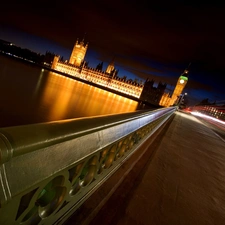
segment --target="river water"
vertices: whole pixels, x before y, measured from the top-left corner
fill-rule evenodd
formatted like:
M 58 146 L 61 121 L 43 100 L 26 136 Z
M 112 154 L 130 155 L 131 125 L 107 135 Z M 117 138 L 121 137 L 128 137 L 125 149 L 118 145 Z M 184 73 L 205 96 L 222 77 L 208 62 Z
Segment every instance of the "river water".
M 22 62 L 15 59 L 0 55 L 0 127 L 16 126 L 21 125 L 60 120 L 84 117 L 113 114 L 136 111 L 136 110 L 141 109 L 139 103 L 129 99 L 101 89 L 92 86 L 63 76 L 38 67 L 34 65 Z

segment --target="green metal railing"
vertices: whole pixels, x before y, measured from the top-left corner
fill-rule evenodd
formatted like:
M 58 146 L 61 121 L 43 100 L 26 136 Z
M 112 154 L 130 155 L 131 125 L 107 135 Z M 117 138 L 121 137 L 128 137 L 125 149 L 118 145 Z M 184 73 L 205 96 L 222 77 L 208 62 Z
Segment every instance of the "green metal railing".
M 114 173 L 131 154 L 135 151 L 163 124 L 167 121 L 177 108 L 171 107 L 152 111 L 140 111 L 122 114 L 88 118 L 61 121 L 46 123 L 4 128 L 0 129 L 0 224 L 4 224 L 8 225 L 15 224 L 33 225 L 40 224 L 63 224 L 68 217 L 79 208 L 82 203 Z

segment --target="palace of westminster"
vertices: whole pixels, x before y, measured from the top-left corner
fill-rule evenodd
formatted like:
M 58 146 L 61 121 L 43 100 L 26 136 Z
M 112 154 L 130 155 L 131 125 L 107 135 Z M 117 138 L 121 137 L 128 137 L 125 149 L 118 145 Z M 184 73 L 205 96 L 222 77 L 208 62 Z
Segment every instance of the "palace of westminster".
M 166 88 L 166 84 L 159 83 L 157 87 L 154 87 L 154 81 L 147 79 L 144 84 L 140 84 L 136 82 L 122 78 L 117 76 L 118 71 L 114 68 L 114 62 L 111 62 L 106 69 L 106 71 L 102 71 L 103 63 L 98 64 L 96 68 L 92 68 L 88 67 L 84 60 L 86 52 L 87 52 L 88 44 L 85 44 L 83 40 L 80 42 L 77 40 L 72 51 L 69 61 L 60 61 L 60 56 L 56 55 L 53 60 L 51 68 L 54 70 L 62 72 L 81 79 L 86 80 L 107 88 L 133 97 L 156 106 L 160 106 L 167 107 L 176 104 L 188 80 L 188 72 L 187 68 L 181 75 L 178 79 L 177 83 L 174 90 L 172 94 L 165 92 Z

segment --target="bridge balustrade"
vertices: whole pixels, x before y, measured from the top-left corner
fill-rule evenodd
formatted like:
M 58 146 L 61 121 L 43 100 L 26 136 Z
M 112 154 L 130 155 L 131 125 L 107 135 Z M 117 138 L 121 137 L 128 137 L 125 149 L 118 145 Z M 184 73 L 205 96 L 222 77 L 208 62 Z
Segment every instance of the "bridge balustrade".
M 0 213 L 0 224 L 23 224 L 28 225 L 44 224 L 48 225 L 53 224 L 63 224 L 69 216 L 79 208 L 84 201 L 94 193 L 123 163 L 127 159 L 163 124 L 169 119 L 176 109 L 172 107 L 148 111 L 140 111 L 129 113 L 96 117 L 76 119 L 29 125 L 10 127 L 0 129 Z

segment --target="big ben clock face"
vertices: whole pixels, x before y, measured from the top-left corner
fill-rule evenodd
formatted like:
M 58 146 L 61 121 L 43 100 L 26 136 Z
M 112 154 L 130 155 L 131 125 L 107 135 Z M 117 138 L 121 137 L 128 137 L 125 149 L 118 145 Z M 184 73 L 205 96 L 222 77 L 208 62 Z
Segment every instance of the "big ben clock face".
M 184 82 L 184 80 L 182 79 L 180 79 L 180 83 L 183 84 Z

